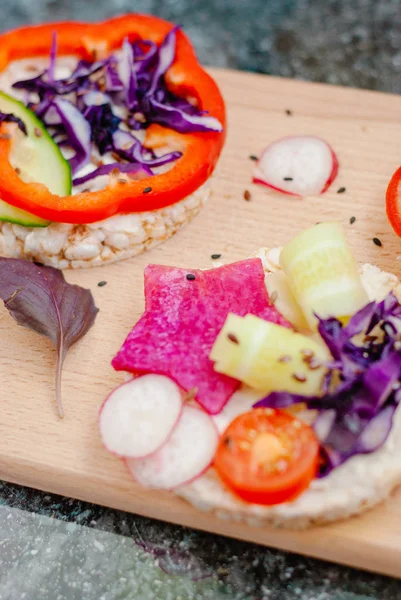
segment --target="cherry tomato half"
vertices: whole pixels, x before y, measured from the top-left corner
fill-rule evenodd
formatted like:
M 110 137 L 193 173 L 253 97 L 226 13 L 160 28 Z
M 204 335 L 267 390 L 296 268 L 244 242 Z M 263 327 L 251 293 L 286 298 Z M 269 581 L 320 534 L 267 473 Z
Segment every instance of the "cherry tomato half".
M 317 473 L 319 456 L 319 442 L 312 428 L 285 411 L 262 408 L 257 408 L 241 415 L 230 424 L 222 436 L 216 453 L 214 466 L 223 481 L 236 495 L 249 502 L 267 505 L 277 504 L 294 499 L 306 489 Z

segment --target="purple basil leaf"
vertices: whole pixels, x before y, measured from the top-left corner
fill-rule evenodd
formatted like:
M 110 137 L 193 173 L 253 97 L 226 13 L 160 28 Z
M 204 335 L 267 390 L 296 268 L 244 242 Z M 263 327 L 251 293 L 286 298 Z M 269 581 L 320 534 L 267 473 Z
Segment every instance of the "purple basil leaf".
M 0 297 L 13 318 L 21 325 L 49 338 L 57 349 L 56 374 L 55 378 L 56 398 L 59 415 L 64 416 L 61 397 L 61 375 L 63 363 L 68 350 L 76 342 L 83 337 L 94 323 L 98 310 L 95 305 L 93 297 L 90 291 L 75 285 L 68 284 L 65 280 L 62 272 L 51 267 L 40 266 L 24 260 L 5 258 L 0 257 Z

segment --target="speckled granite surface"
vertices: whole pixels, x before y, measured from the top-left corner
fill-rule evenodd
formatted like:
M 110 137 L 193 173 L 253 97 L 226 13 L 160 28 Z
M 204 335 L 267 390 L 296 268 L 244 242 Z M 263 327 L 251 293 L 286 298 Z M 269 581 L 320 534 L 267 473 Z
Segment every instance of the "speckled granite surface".
M 0 484 L 0 600 L 225 600 L 401 600 L 401 582 L 235 541 L 195 532 L 142 518 L 6 484 Z M 401 3 L 396 0 L 209 0 L 43 0 L 0 0 L 0 30 L 31 22 L 70 18 L 99 19 L 128 11 L 150 12 L 183 24 L 204 63 L 307 79 L 397 92 L 401 92 Z

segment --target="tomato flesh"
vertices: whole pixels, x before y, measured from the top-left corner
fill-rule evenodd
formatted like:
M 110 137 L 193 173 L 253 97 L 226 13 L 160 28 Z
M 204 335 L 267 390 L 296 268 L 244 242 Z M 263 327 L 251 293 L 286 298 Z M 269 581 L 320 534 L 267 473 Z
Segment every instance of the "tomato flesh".
M 285 411 L 263 408 L 259 408 L 240 415 L 230 424 L 222 436 L 215 457 L 215 467 L 221 479 L 236 495 L 248 502 L 266 505 L 273 505 L 293 500 L 305 490 L 317 473 L 319 456 L 319 442 L 312 428 Z

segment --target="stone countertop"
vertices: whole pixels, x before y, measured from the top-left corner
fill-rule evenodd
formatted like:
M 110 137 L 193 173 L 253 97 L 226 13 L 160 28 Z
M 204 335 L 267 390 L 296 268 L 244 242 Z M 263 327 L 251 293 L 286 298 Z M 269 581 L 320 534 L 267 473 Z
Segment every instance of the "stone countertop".
M 181 24 L 194 43 L 200 59 L 205 64 L 253 71 L 399 93 L 401 89 L 401 13 L 399 0 L 215 0 L 113 0 L 4 0 L 0 2 L 0 30 L 19 26 L 23 24 L 65 19 L 98 20 L 129 11 L 151 13 Z
M 395 580 L 207 534 L 7 484 L 0 484 L 0 600 L 157 600 L 401 600 L 401 582 Z M 174 0 L 68 0 L 2 0 L 0 7 L 0 28 L 6 29 L 29 23 L 67 19 L 100 19 L 130 11 L 152 13 L 181 24 L 193 41 L 201 61 L 207 64 L 399 93 L 401 89 L 401 10 L 397 0 Z

